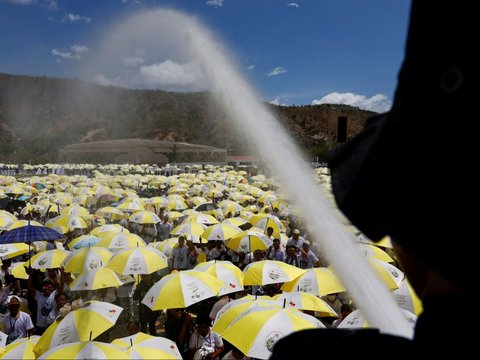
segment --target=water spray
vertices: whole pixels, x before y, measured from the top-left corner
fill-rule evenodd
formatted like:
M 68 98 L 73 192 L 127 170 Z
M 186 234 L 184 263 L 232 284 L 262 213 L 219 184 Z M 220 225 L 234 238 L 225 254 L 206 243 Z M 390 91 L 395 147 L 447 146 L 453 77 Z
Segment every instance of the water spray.
M 116 30 L 123 30 L 122 34 L 128 34 L 127 27 L 134 28 L 144 34 L 154 34 L 157 39 L 162 35 L 174 34 L 180 40 L 178 46 L 182 48 L 182 52 L 188 52 L 194 62 L 200 66 L 215 95 L 222 105 L 232 125 L 242 136 L 263 163 L 268 164 L 272 174 L 277 178 L 282 187 L 297 206 L 303 210 L 304 220 L 312 240 L 333 265 L 340 280 L 344 284 L 371 327 L 377 328 L 382 332 L 412 338 L 413 330 L 394 301 L 393 297 L 354 245 L 355 241 L 335 214 L 314 178 L 312 169 L 304 159 L 301 151 L 280 123 L 260 100 L 261 96 L 245 81 L 235 67 L 226 50 L 197 19 L 172 10 L 155 10 L 137 15 L 123 23 Z

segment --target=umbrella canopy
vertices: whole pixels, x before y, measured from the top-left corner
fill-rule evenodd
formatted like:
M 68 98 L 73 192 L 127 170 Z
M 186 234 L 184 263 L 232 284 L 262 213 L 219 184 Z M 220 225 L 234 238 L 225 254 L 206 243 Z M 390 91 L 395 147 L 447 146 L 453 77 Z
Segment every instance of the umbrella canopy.
M 270 214 L 265 213 L 261 213 L 253 216 L 248 220 L 254 227 L 258 228 L 265 233 L 268 227 L 272 227 L 274 231 L 272 236 L 279 237 L 281 233 L 285 231 L 285 227 L 284 226 L 278 217 Z
M 132 233 L 121 232 L 119 233 L 113 233 L 112 236 L 102 236 L 106 233 L 98 233 L 101 240 L 98 244 L 98 246 L 102 246 L 113 250 L 117 250 L 129 248 L 134 248 L 140 246 L 146 246 L 145 242 L 139 235 Z
M 260 359 L 268 359 L 271 355 L 272 348 L 278 340 L 294 332 L 307 329 L 324 328 L 325 326 L 317 319 L 298 310 L 285 308 L 279 309 L 275 307 L 255 307 L 242 314 L 236 319 L 232 323 L 224 332 L 220 334 L 222 337 L 240 350 L 247 356 Z
M 35 335 L 28 338 L 22 338 L 14 341 L 5 347 L 5 353 L 2 355 L 0 355 L 0 359 L 7 359 L 16 360 L 20 359 L 29 360 L 33 360 L 37 358 L 33 350 L 38 341 L 41 336 Z
M 129 336 L 113 340 L 111 344 L 120 347 L 127 351 L 131 359 L 181 359 L 182 356 L 175 342 L 169 339 L 162 337 L 153 336 L 140 332 L 139 333 Z
M 200 213 L 197 213 L 190 215 L 183 221 L 184 223 L 188 222 L 192 222 L 202 224 L 209 226 L 208 225 L 218 224 L 219 222 L 217 219 L 212 216 L 208 214 Z
M 192 234 L 196 235 L 201 236 L 206 228 L 206 226 L 205 225 L 193 222 L 186 222 L 179 225 L 173 229 L 170 233 L 171 235 Z
M 90 235 L 86 234 L 88 235 L 82 235 L 74 239 L 70 242 L 68 244 L 68 248 L 72 250 L 77 250 L 86 247 L 91 247 L 96 245 L 100 242 L 100 238 L 94 235 Z
M 85 303 L 84 307 L 71 311 L 60 321 L 56 321 L 48 327 L 38 342 L 34 349 L 35 353 L 39 356 L 48 350 L 54 347 L 65 344 L 94 339 L 110 328 L 114 326 L 121 313 L 124 308 L 105 302 L 92 300 Z
M 35 255 L 31 257 L 29 261 L 32 268 L 41 269 L 47 269 L 58 268 L 62 266 L 63 262 L 67 257 L 70 253 L 70 251 L 59 249 L 55 249 L 53 250 L 49 250 L 40 252 Z
M 25 270 L 25 266 L 27 266 L 26 262 L 15 262 L 17 263 L 13 263 L 10 268 L 10 271 L 13 276 L 18 279 L 22 279 L 27 280 L 29 277 Z
M 242 270 L 235 265 L 229 261 L 219 261 L 214 260 L 210 261 L 197 264 L 194 269 L 201 271 L 206 272 L 214 276 L 219 280 L 223 281 L 223 285 L 219 291 L 218 295 L 222 295 L 240 291 L 244 289 L 243 286 L 243 278 L 244 276 Z
M 421 299 L 418 297 L 413 288 L 406 278 L 399 284 L 399 288 L 392 291 L 394 297 L 397 303 L 401 308 L 406 310 L 418 316 L 423 312 L 423 305 Z
M 306 270 L 306 272 L 297 278 L 290 282 L 286 282 L 281 288 L 282 290 L 287 292 L 298 291 L 311 293 L 317 296 L 322 296 L 346 291 L 345 287 L 343 286 L 338 278 L 332 270 L 327 268 L 315 268 Z
M 142 274 L 150 274 L 161 269 L 168 267 L 168 259 L 161 251 L 149 246 L 135 248 L 122 250 L 113 256 L 113 257 L 106 266 L 121 275 Z
M 284 293 L 276 295 L 273 297 L 281 303 L 285 305 L 286 308 L 293 308 L 301 310 L 307 310 L 319 312 L 321 317 L 337 317 L 338 315 L 332 307 L 325 302 L 325 301 L 314 295 L 306 292 L 284 292 Z
M 262 250 L 266 250 L 272 245 L 272 241 L 269 237 L 259 230 L 255 230 L 255 228 L 251 228 L 253 229 L 243 231 L 230 239 L 226 241 L 225 245 L 230 248 L 237 252 L 248 253 L 258 249 Z
M 381 280 L 385 283 L 390 290 L 398 289 L 399 286 L 405 277 L 404 273 L 396 267 L 384 261 L 379 260 L 375 258 L 369 258 L 369 262 L 373 267 L 376 273 L 380 276 Z
M 157 310 L 175 308 L 184 308 L 208 298 L 216 296 L 224 283 L 210 274 L 196 270 L 188 270 L 186 271 L 175 272 L 165 276 L 151 287 L 143 299 L 142 303 L 153 310 Z
M 392 263 L 395 261 L 387 253 L 378 247 L 373 245 L 361 243 L 357 245 L 365 257 L 371 257 L 388 263 Z
M 100 208 L 96 212 L 96 214 L 104 217 L 107 218 L 115 220 L 118 219 L 122 219 L 126 217 L 126 215 L 122 210 L 112 206 L 108 206 Z
M 8 243 L 6 244 L 0 244 L 0 257 L 3 259 L 7 259 L 12 258 L 25 253 L 29 252 L 29 245 L 28 245 L 24 243 Z
M 62 265 L 67 272 L 78 273 L 83 273 L 88 271 L 93 270 L 106 265 L 113 255 L 111 251 L 108 249 L 100 247 L 94 247 L 90 248 L 83 248 L 74 251 L 67 256 L 64 261 Z
M 209 211 L 218 209 L 218 207 L 216 204 L 212 203 L 204 203 L 199 205 L 194 209 L 197 211 Z
M 243 269 L 244 277 L 244 285 L 263 285 L 288 282 L 293 280 L 305 273 L 305 270 L 283 262 L 274 260 L 263 260 L 261 261 L 257 261 L 249 264 Z
M 153 212 L 144 210 L 146 211 L 140 211 L 136 212 L 129 217 L 129 221 L 141 224 L 155 224 L 161 222 L 161 220 L 158 215 L 157 215 Z
M 70 291 L 95 290 L 104 288 L 115 287 L 119 287 L 125 283 L 120 279 L 119 275 L 112 270 L 104 267 L 100 267 L 100 268 L 82 273 L 74 280 L 70 286 Z
M 43 226 L 42 224 L 37 221 L 31 220 L 16 220 L 10 225 L 5 229 L 8 231 L 29 225 L 34 226 Z
M 221 223 L 209 226 L 201 235 L 202 238 L 208 241 L 216 241 L 221 240 L 225 241 L 242 232 L 242 230 L 236 226 L 224 223 Z
M 341 323 L 338 326 L 338 328 L 368 328 L 369 326 L 367 322 L 361 313 L 359 309 L 353 311 L 343 319 Z M 400 309 L 412 328 L 414 328 L 417 319 L 416 315 L 404 309 Z
M 106 343 L 94 341 L 82 341 L 61 345 L 53 348 L 43 354 L 37 359 L 43 359 L 47 360 L 54 359 L 62 360 L 69 359 L 129 359 L 128 354 L 118 347 L 114 345 Z
M 278 301 L 272 298 L 268 297 L 254 297 L 246 296 L 229 302 L 222 307 L 217 314 L 215 319 L 213 325 L 212 329 L 221 335 L 225 331 L 235 318 L 244 313 L 248 310 L 255 307 L 276 307 L 280 309 L 282 308 L 282 304 Z
M 97 236 L 101 233 L 106 232 L 113 232 L 117 233 L 120 232 L 125 232 L 129 233 L 128 229 L 123 228 L 121 225 L 117 224 L 107 224 L 99 226 L 93 229 L 89 234 Z
M 55 240 L 64 239 L 64 236 L 56 230 L 43 226 L 37 226 L 29 224 L 9 230 L 0 237 L 0 244 L 13 243 L 31 243 L 35 241 L 48 240 Z

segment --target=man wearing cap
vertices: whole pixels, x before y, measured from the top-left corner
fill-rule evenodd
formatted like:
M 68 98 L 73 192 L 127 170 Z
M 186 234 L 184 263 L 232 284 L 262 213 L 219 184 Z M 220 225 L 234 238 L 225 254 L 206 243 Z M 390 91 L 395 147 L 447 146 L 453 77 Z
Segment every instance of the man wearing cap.
M 13 294 L 8 300 L 8 313 L 3 319 L 3 327 L 4 331 L 7 335 L 7 344 L 21 338 L 25 338 L 29 336 L 33 333 L 34 327 L 30 315 L 24 312 L 20 311 L 20 307 L 21 303 L 19 298 Z
M 303 245 L 303 244 L 305 241 L 304 237 L 300 236 L 300 232 L 299 229 L 294 229 L 290 238 L 287 243 L 287 246 L 295 246 L 297 254 L 299 252 Z

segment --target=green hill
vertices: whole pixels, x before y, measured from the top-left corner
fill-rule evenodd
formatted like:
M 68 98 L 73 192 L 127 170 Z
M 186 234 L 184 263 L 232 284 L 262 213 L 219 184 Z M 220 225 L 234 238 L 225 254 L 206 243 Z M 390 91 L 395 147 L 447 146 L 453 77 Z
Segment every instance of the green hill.
M 179 141 L 208 145 L 228 149 L 230 154 L 241 154 L 247 152 L 224 120 L 225 116 L 220 106 L 212 100 L 208 93 L 179 93 L 156 90 L 134 90 L 93 84 L 78 80 L 0 74 L 0 134 L 1 162 L 19 162 L 43 163 L 56 161 L 58 147 L 74 143 L 111 139 L 138 138 Z M 323 157 L 328 146 L 335 146 L 335 133 L 331 124 L 342 112 L 352 119 L 356 125 L 349 130 L 349 136 L 361 129 L 365 119 L 373 113 L 342 105 L 298 106 L 276 106 L 268 104 L 277 116 L 291 132 L 293 137 L 314 157 Z

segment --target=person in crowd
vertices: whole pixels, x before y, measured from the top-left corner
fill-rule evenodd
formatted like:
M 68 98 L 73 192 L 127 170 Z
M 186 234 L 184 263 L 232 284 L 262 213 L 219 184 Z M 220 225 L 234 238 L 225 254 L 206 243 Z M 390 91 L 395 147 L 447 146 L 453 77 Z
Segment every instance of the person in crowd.
M 315 267 L 320 267 L 320 261 L 313 251 L 311 250 L 310 249 L 310 242 L 306 239 L 304 243 L 303 243 L 298 256 L 299 266 L 299 267 L 303 269 L 307 269 Z
M 164 325 L 165 335 L 169 340 L 175 341 L 183 359 L 189 359 L 189 343 L 190 337 L 194 329 L 194 322 L 191 315 L 184 309 L 178 308 L 168 309 L 166 313 L 166 320 Z
M 189 268 L 188 260 L 188 256 L 189 248 L 185 245 L 185 241 L 186 239 L 184 235 L 180 235 L 178 239 L 178 245 L 173 249 L 172 254 L 172 270 L 185 270 Z
M 133 300 L 138 301 L 138 311 L 140 326 L 142 332 L 147 333 L 147 330 L 150 335 L 156 336 L 156 321 L 159 315 L 159 311 L 154 311 L 152 310 L 141 302 L 150 288 L 154 285 L 154 278 L 149 274 L 141 275 L 141 279 L 134 292 L 133 296 Z
M 30 315 L 20 310 L 20 300 L 17 296 L 13 295 L 8 298 L 8 313 L 3 318 L 3 330 L 7 337 L 7 344 L 19 339 L 28 337 L 32 335 L 34 330 L 34 326 L 32 321 Z
M 300 231 L 299 229 L 295 229 L 292 231 L 292 235 L 287 242 L 287 246 L 295 246 L 296 253 L 298 253 L 302 247 L 302 246 L 305 241 L 304 237 L 300 236 Z
M 211 322 L 210 317 L 206 314 L 200 313 L 196 319 L 196 327 L 190 338 L 189 343 L 190 360 L 204 359 L 213 360 L 218 360 L 220 355 L 224 352 L 224 346 L 222 338 L 217 333 L 211 329 Z
M 172 223 L 169 222 L 169 216 L 168 214 L 164 214 L 163 219 L 164 220 L 156 224 L 157 230 L 157 237 L 159 241 L 167 239 L 170 237 L 170 233 L 172 229 Z
M 285 257 L 285 252 L 281 247 L 281 243 L 279 238 L 274 238 L 273 241 L 272 245 L 268 248 L 267 252 L 266 257 L 269 260 L 283 261 Z

